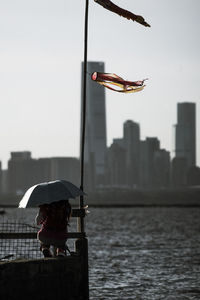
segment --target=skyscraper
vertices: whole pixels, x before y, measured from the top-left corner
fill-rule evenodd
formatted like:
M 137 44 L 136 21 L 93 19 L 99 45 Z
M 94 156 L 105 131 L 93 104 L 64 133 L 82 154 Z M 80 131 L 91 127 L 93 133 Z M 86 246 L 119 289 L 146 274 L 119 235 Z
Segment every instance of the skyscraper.
M 185 158 L 187 163 L 187 168 L 188 168 L 195 165 L 196 163 L 196 107 L 195 103 L 190 103 L 184 102 L 186 103 L 178 103 L 176 132 L 175 145 L 175 156 L 178 158 Z
M 106 120 L 105 97 L 105 92 L 104 88 L 99 85 L 91 80 L 90 75 L 91 74 L 96 71 L 99 72 L 104 72 L 104 62 L 88 62 L 87 68 L 88 68 L 87 86 L 86 105 L 86 121 L 85 144 L 85 162 L 87 166 L 87 175 L 88 181 L 94 185 L 102 184 L 105 170 L 106 139 Z M 82 92 L 83 90 L 83 70 L 84 66 L 82 62 Z M 82 101 L 82 94 L 81 99 Z

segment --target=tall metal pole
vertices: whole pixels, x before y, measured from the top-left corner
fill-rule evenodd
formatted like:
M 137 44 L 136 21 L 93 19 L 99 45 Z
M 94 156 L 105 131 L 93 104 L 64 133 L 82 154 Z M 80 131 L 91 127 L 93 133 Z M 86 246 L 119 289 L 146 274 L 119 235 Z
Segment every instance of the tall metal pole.
M 83 86 L 82 105 L 82 127 L 81 146 L 81 183 L 80 188 L 83 192 L 84 190 L 84 157 L 85 141 L 85 137 L 86 117 L 86 106 L 87 86 L 87 59 L 88 39 L 88 16 L 89 4 L 89 0 L 86 0 L 85 7 L 85 20 L 84 39 L 84 67 L 83 82 Z M 80 217 L 79 231 L 84 232 L 84 217 Z M 80 208 L 84 208 L 84 196 L 80 196 Z

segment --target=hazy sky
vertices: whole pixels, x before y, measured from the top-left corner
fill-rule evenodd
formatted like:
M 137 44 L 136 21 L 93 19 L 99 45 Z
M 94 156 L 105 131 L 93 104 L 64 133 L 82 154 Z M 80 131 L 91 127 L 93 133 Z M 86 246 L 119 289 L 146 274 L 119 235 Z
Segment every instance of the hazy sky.
M 1 105 L 0 132 L 0 159 L 5 169 L 11 152 L 29 150 L 34 158 L 54 156 L 79 156 L 80 130 L 80 80 L 81 62 L 83 58 L 83 33 L 85 0 L 0 0 L 0 101 Z M 114 3 L 133 12 L 144 16 L 147 22 L 151 24 L 151 28 L 147 28 L 139 24 L 120 17 L 106 10 L 94 2 L 90 0 L 89 19 L 89 37 L 88 60 L 105 61 L 106 72 L 115 73 L 127 80 L 138 80 L 149 78 L 143 91 L 135 94 L 121 94 L 106 90 L 107 124 L 107 145 L 111 144 L 113 138 L 121 137 L 123 133 L 123 123 L 128 119 L 140 123 L 141 139 L 148 137 L 158 137 L 161 142 L 161 147 L 173 152 L 174 146 L 173 126 L 176 122 L 177 102 L 197 102 L 197 161 L 200 166 L 200 147 L 199 143 L 200 127 L 200 23 L 199 15 L 200 9 L 200 0 L 113 0 Z

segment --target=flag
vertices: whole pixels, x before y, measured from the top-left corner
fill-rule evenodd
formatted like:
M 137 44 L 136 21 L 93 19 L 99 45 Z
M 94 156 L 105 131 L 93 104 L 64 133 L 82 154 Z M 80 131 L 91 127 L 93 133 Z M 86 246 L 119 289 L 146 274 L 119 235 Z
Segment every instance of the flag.
M 96 2 L 100 5 L 109 10 L 115 13 L 128 19 L 129 20 L 135 21 L 145 26 L 146 27 L 150 27 L 150 26 L 145 20 L 142 16 L 136 15 L 133 13 L 127 10 L 121 8 L 113 3 L 109 0 L 93 0 Z

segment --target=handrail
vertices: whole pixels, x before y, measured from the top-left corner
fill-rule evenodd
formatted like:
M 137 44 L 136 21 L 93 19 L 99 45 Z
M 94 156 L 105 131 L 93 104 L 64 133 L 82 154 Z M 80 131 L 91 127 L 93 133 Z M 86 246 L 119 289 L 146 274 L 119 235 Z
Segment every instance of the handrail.
M 20 230 L 20 232 L 1 232 L 0 230 L 0 239 L 36 239 L 37 237 L 37 232 L 36 231 L 40 228 L 34 227 L 32 228 L 36 230 L 34 233 L 33 231 L 31 232 L 23 232 L 23 230 Z M 85 238 L 86 236 L 85 232 L 67 232 L 66 235 L 67 239 L 74 239 Z M 83 209 L 72 209 L 72 212 L 71 217 L 78 218 L 76 217 L 80 217 L 84 218 L 86 214 L 85 209 L 81 208 Z M 12 221 L 6 220 L 6 223 L 9 224 L 15 225 L 19 224 L 20 225 L 24 225 L 33 227 L 28 224 L 17 222 L 12 223 Z
M 35 232 L 7 232 L 9 233 L 4 232 L 0 232 L 0 239 L 36 239 L 37 237 L 37 233 Z M 85 233 L 73 232 L 67 232 L 66 235 L 67 239 L 81 238 L 85 238 Z

